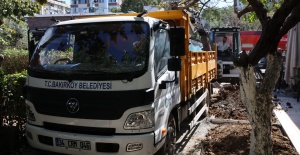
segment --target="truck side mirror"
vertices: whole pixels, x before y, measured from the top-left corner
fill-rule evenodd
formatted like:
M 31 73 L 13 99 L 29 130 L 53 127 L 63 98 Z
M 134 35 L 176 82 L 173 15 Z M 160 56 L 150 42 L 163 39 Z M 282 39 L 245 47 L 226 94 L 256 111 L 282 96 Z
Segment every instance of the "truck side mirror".
M 168 59 L 168 70 L 171 71 L 180 71 L 181 69 L 181 59 L 179 58 L 172 58 Z
M 170 34 L 169 32 L 170 40 L 170 55 L 173 56 L 184 56 L 185 54 L 185 29 L 182 27 L 173 27 L 171 28 L 170 29 Z
M 179 58 L 173 58 L 175 57 L 168 59 L 168 70 L 171 71 L 175 71 L 175 79 L 171 81 L 162 81 L 160 85 L 159 83 L 159 89 L 166 89 L 167 85 L 166 87 L 167 83 L 170 83 L 175 82 L 175 84 L 179 84 L 178 83 L 177 71 L 180 71 L 181 69 L 181 59 Z

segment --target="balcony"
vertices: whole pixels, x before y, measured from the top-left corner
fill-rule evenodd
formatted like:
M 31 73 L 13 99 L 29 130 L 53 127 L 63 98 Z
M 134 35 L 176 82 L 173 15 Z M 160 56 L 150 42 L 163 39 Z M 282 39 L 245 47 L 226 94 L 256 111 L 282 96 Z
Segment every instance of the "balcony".
M 73 4 L 69 6 L 71 6 L 71 8 L 87 8 L 91 6 L 88 4 Z

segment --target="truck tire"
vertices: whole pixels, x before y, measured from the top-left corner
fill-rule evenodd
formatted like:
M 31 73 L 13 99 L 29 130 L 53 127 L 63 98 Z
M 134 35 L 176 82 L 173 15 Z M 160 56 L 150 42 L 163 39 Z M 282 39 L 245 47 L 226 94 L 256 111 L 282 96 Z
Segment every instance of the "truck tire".
M 167 132 L 166 139 L 164 145 L 159 149 L 161 150 L 157 151 L 156 155 L 175 155 L 176 153 L 176 135 L 177 137 L 176 122 L 174 117 L 171 113 L 168 120 Z

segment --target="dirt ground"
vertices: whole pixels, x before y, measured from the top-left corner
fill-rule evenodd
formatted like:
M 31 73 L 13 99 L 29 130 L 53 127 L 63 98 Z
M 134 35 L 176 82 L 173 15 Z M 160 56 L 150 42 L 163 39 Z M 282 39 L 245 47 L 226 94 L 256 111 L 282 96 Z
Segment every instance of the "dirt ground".
M 202 145 L 198 145 L 202 150 L 202 155 L 245 155 L 249 154 L 250 142 L 250 136 L 251 126 L 246 123 L 226 123 L 215 128 L 210 130 L 205 139 L 201 141 Z M 222 119 L 247 120 L 247 115 L 246 110 L 244 106 L 241 102 L 239 92 L 239 86 L 231 85 L 224 85 L 217 94 L 213 94 L 211 101 L 211 105 L 209 111 L 210 117 Z M 273 148 L 273 155 L 298 155 L 297 151 L 293 146 L 289 139 L 285 134 L 280 124 L 272 126 Z

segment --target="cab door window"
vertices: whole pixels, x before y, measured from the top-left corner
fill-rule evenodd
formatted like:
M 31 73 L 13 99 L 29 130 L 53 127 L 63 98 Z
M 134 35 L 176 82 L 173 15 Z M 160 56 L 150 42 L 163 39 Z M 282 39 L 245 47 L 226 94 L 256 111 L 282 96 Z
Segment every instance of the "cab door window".
M 155 48 L 154 59 L 155 63 L 154 66 L 156 78 L 156 80 L 167 71 L 167 64 L 168 60 L 170 57 L 170 42 L 168 32 L 167 30 L 160 29 L 155 32 Z

